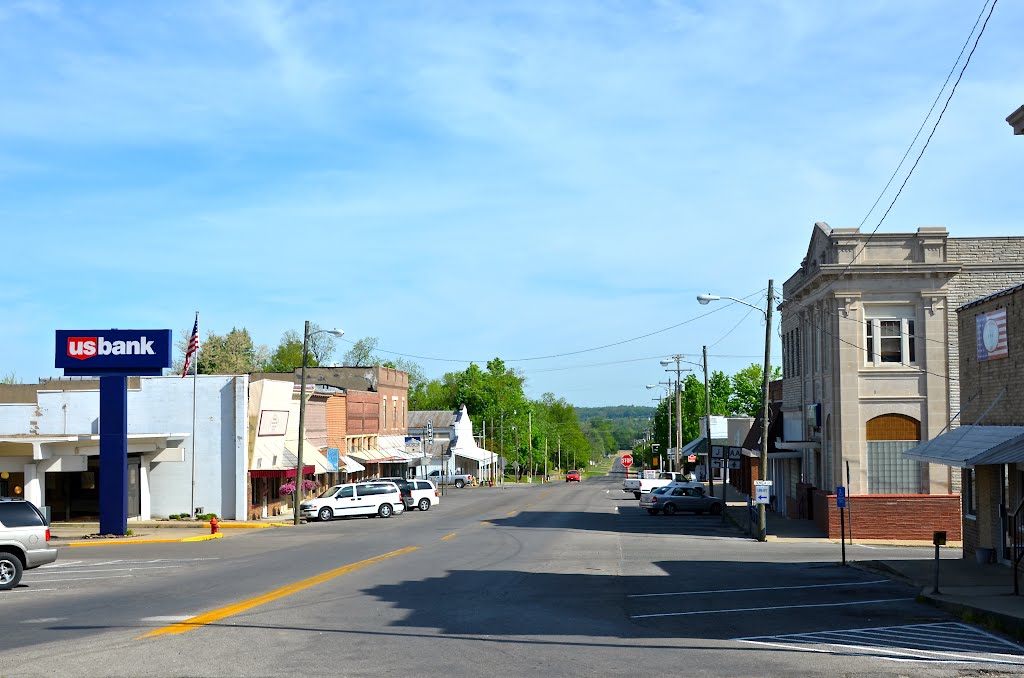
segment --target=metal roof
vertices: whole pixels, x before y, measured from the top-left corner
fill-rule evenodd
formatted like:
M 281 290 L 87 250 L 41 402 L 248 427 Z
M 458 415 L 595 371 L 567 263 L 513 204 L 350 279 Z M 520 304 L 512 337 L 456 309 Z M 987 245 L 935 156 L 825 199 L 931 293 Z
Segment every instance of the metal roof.
M 442 410 L 438 411 L 408 411 L 408 429 L 415 429 L 425 428 L 429 419 L 435 429 L 454 425 L 456 419 L 457 411 L 451 410 Z
M 925 462 L 942 464 L 959 468 L 971 467 L 980 465 L 1024 462 L 1024 426 L 989 426 L 967 425 L 942 434 L 903 453 L 905 457 Z
M 964 304 L 957 308 L 957 312 L 976 306 L 1000 297 L 1010 295 L 1024 289 L 1024 283 L 1021 283 L 992 293 Z

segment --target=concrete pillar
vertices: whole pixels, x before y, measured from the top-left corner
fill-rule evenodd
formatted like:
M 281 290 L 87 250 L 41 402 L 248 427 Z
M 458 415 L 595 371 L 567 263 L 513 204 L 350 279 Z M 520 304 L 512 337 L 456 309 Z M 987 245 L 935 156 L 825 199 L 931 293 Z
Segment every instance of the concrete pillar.
M 23 470 L 24 476 L 23 495 L 25 499 L 31 502 L 41 509 L 44 505 L 45 499 L 45 486 L 43 480 L 46 474 L 41 474 L 37 472 L 37 464 L 33 462 L 24 465 Z
M 140 477 L 139 481 L 140 497 L 140 520 L 151 520 L 151 504 L 150 471 L 150 460 L 143 456 L 140 465 Z

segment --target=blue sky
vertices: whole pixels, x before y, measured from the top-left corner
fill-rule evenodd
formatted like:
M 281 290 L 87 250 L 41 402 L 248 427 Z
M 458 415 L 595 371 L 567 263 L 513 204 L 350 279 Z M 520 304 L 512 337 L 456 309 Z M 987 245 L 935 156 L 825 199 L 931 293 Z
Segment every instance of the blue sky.
M 657 357 L 678 352 L 698 361 L 702 344 L 710 345 L 711 368 L 733 372 L 763 354 L 763 317 L 741 306 L 698 306 L 694 295 L 707 291 L 762 301 L 769 277 L 779 286 L 801 263 L 815 220 L 843 227 L 859 225 L 916 131 L 982 8 L 982 0 L 874 2 L 621 0 L 617 2 L 60 2 L 13 0 L 0 4 L 0 220 L 5 243 L 0 288 L 6 328 L 0 337 L 0 372 L 28 382 L 52 374 L 55 328 L 188 327 L 199 309 L 202 334 L 244 327 L 270 347 L 306 320 L 346 329 L 346 340 L 375 335 L 382 350 L 447 360 L 418 360 L 430 377 L 499 355 L 524 372 L 531 397 L 549 391 L 579 405 L 651 404 L 645 384 L 665 378 Z M 1023 103 L 1024 7 L 1001 1 L 934 140 L 881 231 L 945 225 L 954 237 L 1021 234 L 1023 139 L 1013 137 L 1004 118 Z

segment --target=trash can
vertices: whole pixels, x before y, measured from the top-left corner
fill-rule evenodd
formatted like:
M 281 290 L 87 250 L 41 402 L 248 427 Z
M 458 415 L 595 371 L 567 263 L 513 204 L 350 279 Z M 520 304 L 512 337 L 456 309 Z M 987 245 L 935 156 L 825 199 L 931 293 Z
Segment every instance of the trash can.
M 976 547 L 975 554 L 977 563 L 982 564 L 988 564 L 994 561 L 994 549 L 989 547 Z

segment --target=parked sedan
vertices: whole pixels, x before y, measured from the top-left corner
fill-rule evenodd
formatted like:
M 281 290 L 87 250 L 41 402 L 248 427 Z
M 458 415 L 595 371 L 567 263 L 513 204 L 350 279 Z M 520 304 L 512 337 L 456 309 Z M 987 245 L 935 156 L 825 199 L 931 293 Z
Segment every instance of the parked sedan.
M 650 493 L 643 495 L 640 501 L 641 508 L 645 508 L 649 514 L 654 515 L 662 512 L 666 515 L 673 515 L 680 511 L 687 511 L 700 514 L 707 513 L 718 515 L 722 513 L 724 505 L 721 499 L 705 495 L 702 489 L 697 487 L 673 486 L 658 487 Z
M 577 470 L 571 470 L 566 473 L 565 480 L 567 482 L 575 481 L 576 482 L 581 482 L 581 473 Z

